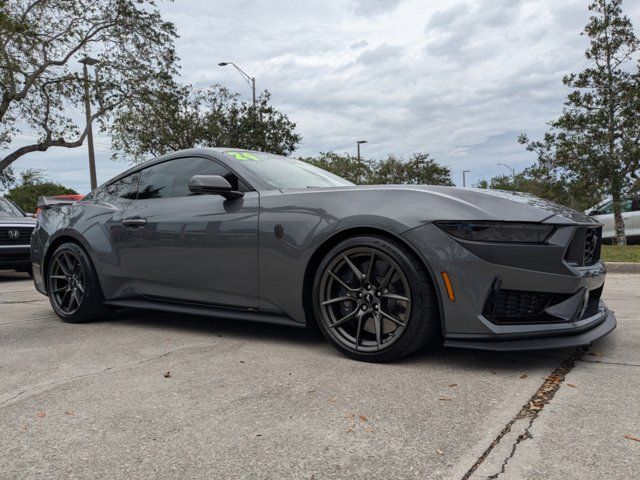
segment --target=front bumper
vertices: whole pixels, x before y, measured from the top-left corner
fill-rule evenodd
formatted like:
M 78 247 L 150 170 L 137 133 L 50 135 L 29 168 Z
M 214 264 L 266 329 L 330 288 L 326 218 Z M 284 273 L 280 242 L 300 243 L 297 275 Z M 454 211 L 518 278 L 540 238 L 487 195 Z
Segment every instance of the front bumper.
M 532 350 L 570 347 L 588 344 L 608 333 L 616 326 L 616 318 L 599 299 L 606 273 L 602 263 L 579 267 L 563 261 L 574 227 L 566 226 L 557 229 L 557 242 L 553 245 L 512 246 L 483 244 L 481 249 L 476 245 L 466 248 L 431 223 L 419 227 L 402 234 L 416 249 L 430 268 L 440 298 L 442 331 L 445 346 L 494 350 Z M 516 294 L 551 295 L 561 300 L 545 309 L 543 313 L 530 320 L 491 317 L 487 311 L 488 301 L 494 297 L 496 291 Z M 456 294 L 453 301 L 448 298 L 441 272 L 447 272 Z
M 30 245 L 18 245 L 4 246 L 0 246 L 0 269 L 29 269 L 31 262 Z

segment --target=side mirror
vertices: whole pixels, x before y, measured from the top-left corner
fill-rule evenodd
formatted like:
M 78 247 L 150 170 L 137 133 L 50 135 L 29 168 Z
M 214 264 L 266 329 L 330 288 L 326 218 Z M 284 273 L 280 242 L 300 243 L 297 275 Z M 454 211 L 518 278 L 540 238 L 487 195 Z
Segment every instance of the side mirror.
M 242 192 L 233 190 L 231 185 L 224 177 L 217 175 L 194 175 L 189 182 L 189 189 L 192 193 L 201 194 L 207 194 L 220 195 L 227 199 L 235 199 L 240 198 L 245 194 Z
M 594 209 L 587 213 L 589 214 L 586 215 L 591 216 L 598 215 L 601 213 L 596 209 Z

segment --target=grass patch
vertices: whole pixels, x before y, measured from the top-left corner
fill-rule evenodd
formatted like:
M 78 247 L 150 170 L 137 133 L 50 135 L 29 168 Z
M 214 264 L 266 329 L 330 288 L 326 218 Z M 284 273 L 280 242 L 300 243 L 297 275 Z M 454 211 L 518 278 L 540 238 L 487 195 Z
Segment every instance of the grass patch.
M 602 245 L 602 252 L 601 257 L 606 262 L 640 262 L 640 245 L 629 245 L 625 246 L 617 245 Z

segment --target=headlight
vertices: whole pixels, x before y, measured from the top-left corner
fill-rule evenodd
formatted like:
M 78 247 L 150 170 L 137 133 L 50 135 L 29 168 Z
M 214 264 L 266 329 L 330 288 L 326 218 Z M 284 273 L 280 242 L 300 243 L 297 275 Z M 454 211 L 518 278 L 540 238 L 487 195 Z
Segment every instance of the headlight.
M 455 221 L 447 222 L 436 222 L 437 225 L 452 236 L 465 240 L 491 242 L 528 243 L 542 243 L 550 234 L 554 230 L 554 226 L 535 223 L 498 222 L 482 221 L 473 222 L 471 221 Z

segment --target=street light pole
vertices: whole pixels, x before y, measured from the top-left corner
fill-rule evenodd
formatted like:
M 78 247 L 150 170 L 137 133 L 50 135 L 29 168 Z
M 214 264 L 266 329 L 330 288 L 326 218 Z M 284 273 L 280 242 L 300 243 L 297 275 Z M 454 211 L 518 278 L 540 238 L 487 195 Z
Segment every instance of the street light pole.
M 468 170 L 463 170 L 463 188 L 466 187 L 466 173 L 470 173 L 470 171 Z
M 511 171 L 513 177 L 515 178 L 515 169 L 504 163 L 498 163 L 499 166 L 503 166 L 507 168 Z
M 357 144 L 357 159 L 360 164 L 361 159 L 360 146 L 362 144 L 367 143 L 367 140 L 360 140 L 356 142 Z
M 255 77 L 250 76 L 234 63 L 232 62 L 221 62 L 217 65 L 222 67 L 231 65 L 237 70 L 245 81 L 251 87 L 252 91 L 252 100 L 254 112 L 256 108 L 256 88 Z
M 87 56 L 79 61 L 83 66 L 84 87 L 85 107 L 87 130 L 89 163 L 90 183 L 92 191 L 97 187 L 97 180 L 94 149 L 91 112 L 91 106 L 89 90 L 88 65 L 92 66 L 97 64 L 99 60 Z
M 360 174 L 361 158 L 360 145 L 368 142 L 366 141 L 368 140 L 359 140 L 356 142 L 357 146 L 357 152 L 358 172 L 358 184 L 360 181 Z

